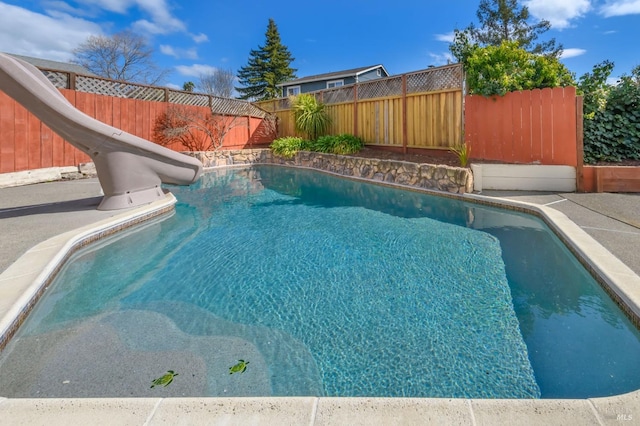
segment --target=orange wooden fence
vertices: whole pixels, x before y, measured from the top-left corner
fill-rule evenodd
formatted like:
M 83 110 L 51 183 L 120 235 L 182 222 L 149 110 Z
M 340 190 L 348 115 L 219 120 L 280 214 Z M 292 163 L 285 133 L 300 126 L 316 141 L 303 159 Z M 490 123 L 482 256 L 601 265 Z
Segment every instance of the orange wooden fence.
M 556 88 L 508 93 L 502 97 L 486 97 L 474 95 L 465 97 L 465 141 L 471 147 L 471 158 L 479 160 L 493 160 L 508 163 L 515 163 L 578 166 L 578 145 L 577 122 L 582 120 L 582 111 L 576 107 L 577 99 L 575 87 Z
M 4 173 L 49 167 L 74 166 L 80 163 L 91 161 L 89 157 L 68 143 L 6 94 L 0 91 L 0 173 Z M 103 122 L 145 139 L 152 140 L 153 128 L 156 116 L 165 111 L 170 104 L 166 102 L 149 101 L 108 96 L 65 89 L 60 89 L 64 96 L 79 110 Z M 242 122 L 230 130 L 225 137 L 223 145 L 224 149 L 238 149 L 270 143 L 274 137 L 274 130 L 262 118 L 247 116 L 239 117 Z M 182 145 L 175 143 L 168 147 L 177 151 L 186 150 Z M 210 112 L 209 107 L 185 106 L 187 108 L 200 109 L 205 112 Z

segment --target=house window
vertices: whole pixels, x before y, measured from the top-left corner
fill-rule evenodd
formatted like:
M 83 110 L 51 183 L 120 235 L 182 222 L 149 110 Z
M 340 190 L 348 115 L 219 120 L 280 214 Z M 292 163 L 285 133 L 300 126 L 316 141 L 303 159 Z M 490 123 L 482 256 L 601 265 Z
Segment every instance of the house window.
M 381 75 L 381 69 L 378 68 L 376 71 L 377 76 L 380 77 Z
M 287 88 L 287 96 L 295 96 L 300 94 L 300 86 L 292 86 Z
M 344 80 L 336 80 L 332 81 L 328 81 L 327 84 L 327 89 L 338 87 L 340 87 L 344 85 Z

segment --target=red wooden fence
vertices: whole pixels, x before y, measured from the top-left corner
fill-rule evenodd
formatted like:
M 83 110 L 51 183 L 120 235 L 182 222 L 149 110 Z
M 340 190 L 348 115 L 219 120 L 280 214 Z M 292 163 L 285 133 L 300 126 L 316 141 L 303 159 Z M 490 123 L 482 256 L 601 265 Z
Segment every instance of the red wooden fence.
M 571 87 L 507 93 L 504 97 L 486 97 L 474 95 L 465 97 L 465 141 L 471 147 L 471 158 L 479 160 L 493 160 L 508 163 L 513 163 L 578 166 L 577 143 L 577 123 L 578 118 L 576 104 L 576 89 Z
M 80 163 L 91 161 L 89 157 L 68 143 L 6 94 L 0 91 L 0 173 L 4 173 L 49 167 L 74 166 Z M 165 111 L 170 103 L 107 96 L 64 89 L 60 89 L 64 96 L 79 110 L 103 122 L 145 139 L 152 140 L 153 128 L 156 116 Z M 275 129 L 270 128 L 262 118 L 242 116 L 240 124 L 230 130 L 225 137 L 223 145 L 224 149 L 239 149 L 257 145 L 269 144 L 274 138 Z M 186 150 L 181 144 L 175 143 L 168 147 L 177 151 Z M 199 109 L 205 112 L 210 112 L 209 107 L 185 106 L 186 108 Z

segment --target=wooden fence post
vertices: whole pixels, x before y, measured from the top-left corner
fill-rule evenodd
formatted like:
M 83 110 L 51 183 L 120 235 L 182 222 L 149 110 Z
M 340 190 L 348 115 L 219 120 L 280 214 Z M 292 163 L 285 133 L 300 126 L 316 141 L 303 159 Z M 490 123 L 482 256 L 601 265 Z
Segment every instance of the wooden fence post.
M 358 84 L 354 84 L 354 105 L 353 122 L 354 120 L 353 127 L 353 132 L 354 136 L 358 137 L 358 88 Z
M 249 115 L 246 116 L 247 122 L 247 140 L 249 144 L 249 145 L 251 149 L 252 144 L 251 135 L 251 116 Z
M 403 152 L 405 155 L 408 151 L 408 142 L 407 119 L 407 75 L 403 73 L 402 78 L 402 138 L 402 144 Z
M 71 90 L 76 90 L 76 73 L 70 72 L 68 75 L 68 86 L 67 88 Z
M 576 96 L 576 146 L 577 154 L 576 177 L 576 187 L 578 192 L 584 192 L 584 172 L 583 168 L 584 164 L 584 139 L 583 116 L 583 96 Z

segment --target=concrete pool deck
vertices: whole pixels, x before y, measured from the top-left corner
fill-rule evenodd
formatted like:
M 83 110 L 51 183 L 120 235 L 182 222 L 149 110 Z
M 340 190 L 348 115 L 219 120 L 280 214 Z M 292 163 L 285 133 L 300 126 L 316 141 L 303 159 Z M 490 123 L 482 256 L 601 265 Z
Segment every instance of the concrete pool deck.
M 497 400 L 390 398 L 201 398 L 13 399 L 3 398 L 0 388 L 0 424 L 151 424 L 419 424 L 631 424 L 640 418 L 640 391 L 608 398 L 577 400 Z M 3 319 L 19 296 L 48 266 L 50 262 L 60 258 L 57 253 L 80 235 L 100 234 L 94 228 L 116 227 L 124 220 L 140 220 L 153 209 L 165 210 L 173 204 L 170 197 L 162 203 L 125 211 L 95 211 L 100 199 L 100 188 L 96 179 L 83 179 L 0 189 L 0 315 Z M 611 279 L 640 287 L 640 194 L 572 194 L 488 191 L 468 198 L 502 198 L 510 202 L 526 202 L 552 214 L 563 213 L 554 219 L 562 232 L 578 236 L 578 251 L 596 249 L 595 269 L 614 275 Z M 640 302 L 640 295 L 636 294 L 635 302 Z M 598 244 L 583 234 L 589 234 Z

